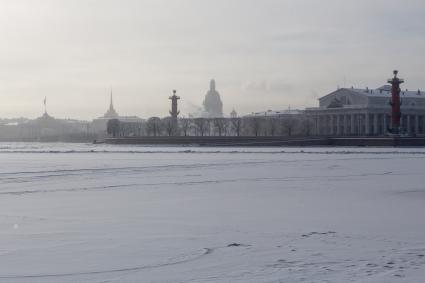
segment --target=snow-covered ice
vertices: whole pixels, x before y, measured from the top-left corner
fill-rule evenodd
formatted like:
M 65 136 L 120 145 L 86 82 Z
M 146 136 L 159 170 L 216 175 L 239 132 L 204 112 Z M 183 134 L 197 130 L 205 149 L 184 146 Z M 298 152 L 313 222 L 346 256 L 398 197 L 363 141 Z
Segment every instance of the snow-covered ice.
M 291 282 L 425 282 L 425 148 L 225 148 L 110 146 L 111 145 L 0 143 L 0 282 Z

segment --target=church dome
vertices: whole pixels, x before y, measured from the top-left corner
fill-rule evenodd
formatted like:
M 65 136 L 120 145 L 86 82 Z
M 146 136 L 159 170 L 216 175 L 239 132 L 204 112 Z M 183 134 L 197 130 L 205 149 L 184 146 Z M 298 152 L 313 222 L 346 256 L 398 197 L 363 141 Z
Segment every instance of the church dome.
M 223 104 L 221 100 L 220 95 L 217 91 L 216 88 L 216 84 L 214 78 L 210 83 L 210 88 L 205 97 L 205 99 L 203 103 L 204 107 L 206 113 L 208 113 L 208 116 L 212 118 L 217 117 L 223 117 Z

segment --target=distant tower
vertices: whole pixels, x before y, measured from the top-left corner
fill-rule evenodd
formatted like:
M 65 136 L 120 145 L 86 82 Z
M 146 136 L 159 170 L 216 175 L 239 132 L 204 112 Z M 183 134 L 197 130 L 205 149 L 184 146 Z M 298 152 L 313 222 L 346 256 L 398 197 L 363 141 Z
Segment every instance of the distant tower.
M 178 109 L 178 101 L 180 98 L 180 97 L 176 95 L 176 90 L 173 90 L 173 96 L 170 96 L 169 98 L 172 102 L 172 107 L 170 112 L 169 110 L 169 112 L 171 116 L 173 125 L 173 129 L 174 133 L 176 132 L 178 123 L 178 116 L 180 112 Z
M 44 108 L 44 112 L 42 116 L 42 118 L 46 119 L 47 118 L 51 119 L 52 117 L 48 114 L 47 109 L 47 97 L 45 97 L 43 101 Z
M 233 118 L 237 118 L 237 111 L 236 113 L 235 109 L 233 109 L 230 114 L 230 117 Z
M 47 115 L 47 97 L 45 97 L 43 102 L 44 106 L 44 115 Z
M 391 91 L 391 95 L 392 95 L 390 104 L 392 108 L 391 127 L 390 132 L 397 135 L 401 133 L 401 106 L 400 91 L 401 93 L 400 85 L 405 82 L 404 81 L 404 80 L 397 77 L 398 71 L 394 70 L 393 74 L 395 74 L 393 78 L 388 80 L 388 81 L 392 86 Z
M 105 114 L 104 115 L 105 118 L 115 118 L 119 117 L 118 113 L 115 110 L 113 104 L 113 98 L 112 91 L 111 89 L 110 98 L 110 104 L 109 108 Z
M 203 103 L 205 111 L 208 115 L 210 118 L 223 117 L 223 104 L 221 100 L 220 95 L 216 90 L 216 84 L 214 78 L 210 83 L 210 89 L 207 93 L 205 97 L 205 99 Z

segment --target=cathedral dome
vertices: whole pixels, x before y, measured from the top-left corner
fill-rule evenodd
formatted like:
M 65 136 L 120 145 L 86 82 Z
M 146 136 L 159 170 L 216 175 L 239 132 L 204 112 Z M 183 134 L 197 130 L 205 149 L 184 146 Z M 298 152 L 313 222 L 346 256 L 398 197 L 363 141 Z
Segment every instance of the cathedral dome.
M 220 95 L 216 90 L 216 85 L 215 80 L 211 80 L 210 85 L 210 89 L 207 93 L 205 97 L 205 99 L 203 103 L 205 111 L 211 119 L 212 118 L 219 117 L 223 117 L 223 104 L 221 100 Z

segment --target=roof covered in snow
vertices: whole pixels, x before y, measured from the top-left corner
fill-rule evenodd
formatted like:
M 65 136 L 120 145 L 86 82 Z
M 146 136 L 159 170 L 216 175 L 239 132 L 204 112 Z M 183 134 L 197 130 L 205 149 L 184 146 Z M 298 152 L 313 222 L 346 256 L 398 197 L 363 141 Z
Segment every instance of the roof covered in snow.
M 284 110 L 270 110 L 258 112 L 254 112 L 245 116 L 246 117 L 266 117 L 275 116 L 294 115 L 298 115 L 303 113 L 303 111 L 302 110 L 294 109 L 288 109 Z
M 368 96 L 382 97 L 391 95 L 391 86 L 389 85 L 384 85 L 376 89 L 371 89 L 367 88 L 363 89 L 355 88 L 341 88 L 343 89 L 348 90 L 355 93 Z M 407 97 L 424 98 L 425 98 L 425 91 L 418 90 L 412 91 L 405 89 L 407 90 L 401 90 L 401 96 Z

